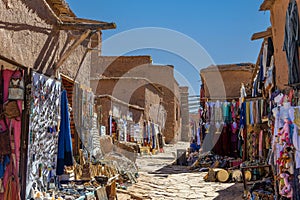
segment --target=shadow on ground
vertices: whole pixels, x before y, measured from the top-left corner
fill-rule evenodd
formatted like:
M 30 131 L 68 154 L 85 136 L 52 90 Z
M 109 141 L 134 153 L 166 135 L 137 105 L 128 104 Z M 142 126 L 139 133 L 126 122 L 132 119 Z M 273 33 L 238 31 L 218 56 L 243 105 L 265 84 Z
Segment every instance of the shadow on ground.
M 168 165 L 166 166 L 165 166 L 153 172 L 147 172 L 150 174 L 162 174 L 160 175 L 167 174 L 165 175 L 174 174 L 189 173 L 193 172 L 187 168 L 187 166 L 172 165 Z
M 232 186 L 227 188 L 226 189 L 217 191 L 219 194 L 219 196 L 213 199 L 218 200 L 239 200 L 243 199 L 243 184 L 241 183 L 237 183 Z

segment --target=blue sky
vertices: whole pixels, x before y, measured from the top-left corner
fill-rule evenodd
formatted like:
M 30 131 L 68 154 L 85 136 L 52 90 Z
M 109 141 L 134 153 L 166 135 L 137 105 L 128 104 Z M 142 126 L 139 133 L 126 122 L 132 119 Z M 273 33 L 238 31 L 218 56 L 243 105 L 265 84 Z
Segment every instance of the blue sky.
M 157 27 L 169 29 L 180 32 L 191 38 L 204 48 L 216 64 L 222 64 L 246 62 L 256 62 L 257 56 L 260 50 L 261 40 L 255 41 L 250 40 L 252 34 L 266 29 L 270 25 L 269 12 L 259 12 L 258 9 L 263 0 L 245 0 L 241 1 L 235 0 L 218 1 L 206 0 L 190 0 L 186 1 L 178 0 L 154 0 L 150 1 L 136 0 L 86 0 L 82 1 L 74 0 L 67 0 L 71 8 L 78 17 L 94 19 L 109 22 L 115 22 L 117 25 L 117 29 L 103 31 L 103 39 L 104 41 L 114 35 L 122 32 L 136 28 L 151 27 Z M 192 66 L 189 61 L 176 54 L 167 51 L 147 48 L 145 49 L 128 52 L 124 55 L 140 55 L 147 54 L 152 56 L 154 63 L 165 64 L 171 64 L 175 66 L 176 76 L 180 84 L 186 84 L 182 78 L 183 76 L 191 87 L 190 93 L 199 93 L 199 89 L 200 79 L 198 70 L 206 66 Z M 103 52 L 106 56 L 106 50 L 104 46 Z

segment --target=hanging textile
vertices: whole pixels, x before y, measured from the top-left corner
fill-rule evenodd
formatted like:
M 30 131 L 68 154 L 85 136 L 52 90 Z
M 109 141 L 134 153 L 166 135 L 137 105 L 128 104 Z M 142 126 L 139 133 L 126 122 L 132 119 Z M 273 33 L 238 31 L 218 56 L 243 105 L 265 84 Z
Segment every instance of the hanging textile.
M 154 123 L 151 123 L 151 127 L 152 139 L 152 148 L 155 149 L 156 147 L 156 140 L 155 127 Z
M 286 56 L 288 64 L 288 84 L 292 84 L 299 83 L 300 81 L 299 59 L 298 49 L 299 43 L 299 20 L 297 4 L 295 0 L 291 0 L 289 4 L 286 13 L 285 34 L 284 40 L 283 49 L 286 53 Z
M 26 196 L 29 196 L 33 183 L 37 183 L 41 190 L 46 190 L 48 182 L 49 168 L 51 168 L 56 172 L 56 165 L 58 136 L 57 127 L 59 123 L 59 112 L 61 89 L 61 84 L 60 82 L 40 74 L 33 72 L 32 77 L 31 99 L 30 115 L 28 147 L 27 175 Z
M 198 127 L 197 130 L 197 145 L 200 146 L 201 144 L 200 131 L 200 127 Z
M 57 163 L 57 167 L 56 174 L 61 176 L 64 172 L 64 166 L 73 166 L 72 143 L 70 127 L 70 120 L 68 106 L 67 92 L 65 90 L 62 92 L 61 99 L 61 119 L 59 136 L 58 141 L 58 146 Z

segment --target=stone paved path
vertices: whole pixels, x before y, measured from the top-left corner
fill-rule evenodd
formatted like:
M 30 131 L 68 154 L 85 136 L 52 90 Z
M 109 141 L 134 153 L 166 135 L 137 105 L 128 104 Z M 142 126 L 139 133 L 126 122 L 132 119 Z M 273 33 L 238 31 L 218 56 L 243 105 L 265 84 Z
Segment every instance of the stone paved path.
M 234 199 L 242 199 L 242 184 L 210 182 L 205 182 L 203 179 L 206 173 L 194 172 L 189 171 L 186 166 L 181 166 L 171 165 L 176 156 L 176 149 L 182 148 L 189 144 L 183 143 L 179 143 L 179 144 L 165 148 L 166 152 L 164 153 L 152 156 L 143 156 L 138 159 L 137 164 L 140 169 L 140 176 L 137 183 L 127 188 L 127 191 L 120 191 L 118 200 L 129 199 L 174 200 L 193 199 L 197 200 L 206 199 L 217 199 L 221 200 Z

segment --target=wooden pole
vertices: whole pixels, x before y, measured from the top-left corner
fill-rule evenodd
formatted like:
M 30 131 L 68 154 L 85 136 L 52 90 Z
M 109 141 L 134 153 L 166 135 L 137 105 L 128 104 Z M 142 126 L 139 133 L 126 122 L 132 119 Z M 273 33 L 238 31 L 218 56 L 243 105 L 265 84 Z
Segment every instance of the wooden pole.
M 59 69 L 61 66 L 71 54 L 90 34 L 91 32 L 91 30 L 89 29 L 87 30 L 75 41 L 74 42 L 66 51 L 61 57 L 58 62 L 57 62 L 55 66 L 55 70 Z

